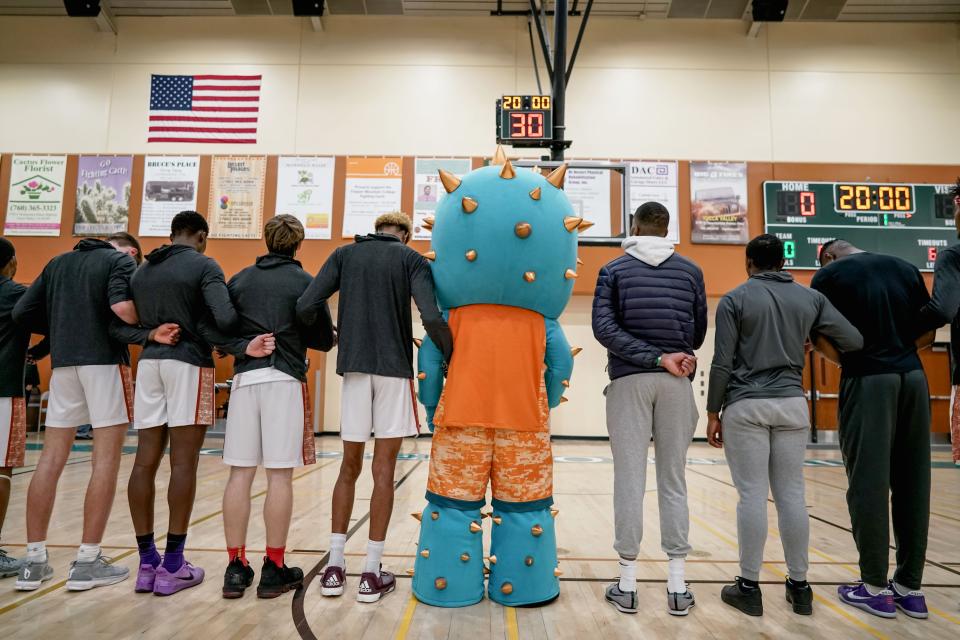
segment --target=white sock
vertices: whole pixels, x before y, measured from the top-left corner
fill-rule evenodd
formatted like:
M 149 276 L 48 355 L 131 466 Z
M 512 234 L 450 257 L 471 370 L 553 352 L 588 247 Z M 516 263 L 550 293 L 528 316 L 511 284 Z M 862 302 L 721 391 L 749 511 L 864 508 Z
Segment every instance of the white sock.
M 637 588 L 636 575 L 636 561 L 620 558 L 619 563 L 620 570 L 619 589 L 624 592 L 636 592 Z
M 905 596 L 914 590 L 910 589 L 899 583 L 895 581 L 892 581 L 893 587 L 897 594 L 901 596 Z
M 101 548 L 99 544 L 90 544 L 82 543 L 78 549 L 77 562 L 92 562 L 98 558 L 101 552 Z
M 46 562 L 47 560 L 46 541 L 42 541 L 38 542 L 27 542 L 27 554 L 26 559 L 31 562 Z
M 346 534 L 336 533 L 332 533 L 330 541 L 330 555 L 329 566 L 337 566 L 346 570 L 345 563 L 345 558 L 344 551 L 346 540 Z
M 368 573 L 373 573 L 379 575 L 382 557 L 385 544 L 385 541 L 375 541 L 369 540 L 367 546 L 367 554 L 364 563 L 363 572 Z
M 685 579 L 685 558 L 670 558 L 668 562 L 668 579 L 667 588 L 670 593 L 685 593 L 687 590 Z
M 871 595 L 875 596 L 879 594 L 886 589 L 886 587 L 873 585 L 868 584 L 864 582 L 864 585 L 866 589 Z

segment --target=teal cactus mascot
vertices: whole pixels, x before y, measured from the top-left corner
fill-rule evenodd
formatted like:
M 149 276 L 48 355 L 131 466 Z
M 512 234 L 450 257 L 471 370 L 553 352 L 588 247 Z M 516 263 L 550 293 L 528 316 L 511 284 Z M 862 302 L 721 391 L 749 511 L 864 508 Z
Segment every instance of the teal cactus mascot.
M 433 232 L 430 258 L 440 306 L 446 311 L 454 339 L 454 352 L 445 380 L 441 351 L 427 337 L 420 345 L 418 359 L 420 400 L 426 407 L 433 438 L 425 509 L 413 515 L 422 522 L 413 579 L 413 592 L 421 602 L 442 607 L 465 607 L 483 599 L 485 574 L 490 599 L 507 606 L 535 606 L 549 603 L 560 595 L 552 489 L 553 464 L 549 432 L 549 410 L 564 401 L 563 390 L 569 385 L 576 351 L 571 349 L 557 320 L 570 298 L 577 273 L 577 233 L 591 225 L 577 216 L 562 189 L 566 168 L 564 164 L 545 177 L 537 170 L 515 169 L 499 148 L 492 164 L 458 178 L 441 169 L 440 179 L 448 195 L 440 202 L 434 220 L 426 220 Z M 483 524 L 492 527 L 489 566 L 484 565 Z M 492 491 L 492 511 L 484 513 L 488 483 Z

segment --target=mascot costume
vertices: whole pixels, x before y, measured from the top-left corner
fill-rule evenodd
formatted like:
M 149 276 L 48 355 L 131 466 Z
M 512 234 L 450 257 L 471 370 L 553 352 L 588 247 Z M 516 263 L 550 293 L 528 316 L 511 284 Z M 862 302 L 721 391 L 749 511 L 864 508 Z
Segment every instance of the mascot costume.
M 432 250 L 425 255 L 431 262 L 439 304 L 446 314 L 454 337 L 454 354 L 446 373 L 440 351 L 427 337 L 420 345 L 418 357 L 420 401 L 425 405 L 433 436 L 425 509 L 413 516 L 422 521 L 412 590 L 419 601 L 439 607 L 463 607 L 479 602 L 483 597 L 485 575 L 490 599 L 507 606 L 535 606 L 549 603 L 560 595 L 552 492 L 553 464 L 549 431 L 549 410 L 566 400 L 561 396 L 571 376 L 574 356 L 557 320 L 571 296 L 578 263 L 578 232 L 592 225 L 577 217 L 563 190 L 565 164 L 545 177 L 536 169 L 515 169 L 499 148 L 492 164 L 469 173 L 461 180 L 442 169 L 439 176 L 447 194 L 427 224 L 432 230 Z M 482 524 L 488 516 L 492 529 L 489 568 L 484 564 Z M 483 513 L 488 481 L 492 490 L 492 512 Z

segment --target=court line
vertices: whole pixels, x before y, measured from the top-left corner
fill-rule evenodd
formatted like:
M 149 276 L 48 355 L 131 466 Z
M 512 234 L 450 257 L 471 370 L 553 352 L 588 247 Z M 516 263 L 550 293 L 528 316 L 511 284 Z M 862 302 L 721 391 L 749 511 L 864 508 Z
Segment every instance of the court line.
M 507 640 L 518 640 L 519 638 L 517 615 L 516 609 L 513 607 L 504 607 L 505 627 L 505 633 Z
M 846 492 L 846 488 L 826 482 L 821 480 L 806 478 L 806 482 L 809 482 L 832 488 L 839 491 Z M 960 518 L 950 516 L 931 510 L 929 515 L 938 517 L 956 522 L 960 522 Z
M 304 599 L 308 588 L 328 560 L 329 560 L 329 551 L 321 557 L 319 561 L 304 577 L 301 587 L 295 591 L 291 605 L 291 613 L 295 627 L 300 636 L 304 640 L 318 640 L 317 636 L 313 633 L 305 616 Z M 357 521 L 348 531 L 346 535 L 347 541 L 366 523 L 370 516 L 369 509 L 366 514 Z M 423 462 L 423 460 L 417 460 L 415 465 L 406 472 L 394 485 L 394 491 L 400 487 Z M 332 460 L 326 464 L 333 464 Z
M 411 594 L 407 605 L 401 619 L 400 625 L 395 636 L 395 640 L 405 640 L 418 602 L 411 592 Z
M 0 616 L 1 616 L 21 606 L 55 591 L 65 586 L 67 581 L 63 580 L 44 589 L 36 591 L 28 596 L 0 608 Z M 333 461 L 329 461 L 292 478 L 295 481 L 307 475 L 309 475 L 333 463 Z M 222 513 L 222 509 L 214 513 L 202 517 L 189 523 L 189 528 L 206 521 Z M 137 552 L 138 548 L 133 548 L 112 558 L 111 565 Z M 251 500 L 258 498 L 266 494 L 268 490 L 264 490 L 250 496 Z M 156 538 L 156 542 L 160 542 L 166 538 L 168 534 L 163 534 Z M 77 546 L 75 545 L 55 545 L 59 547 Z

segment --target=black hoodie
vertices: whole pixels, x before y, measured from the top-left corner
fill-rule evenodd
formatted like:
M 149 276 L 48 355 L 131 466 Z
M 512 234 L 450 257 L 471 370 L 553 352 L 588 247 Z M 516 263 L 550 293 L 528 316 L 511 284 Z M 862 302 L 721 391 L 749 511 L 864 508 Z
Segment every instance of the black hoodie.
M 372 234 L 365 236 L 356 236 L 355 243 L 337 248 L 297 304 L 298 318 L 304 323 L 313 324 L 334 292 L 339 291 L 338 318 L 337 322 L 339 339 L 337 369 L 339 375 L 350 372 L 412 379 L 413 372 L 411 296 L 417 305 L 427 334 L 439 348 L 448 362 L 453 350 L 452 335 L 437 306 L 431 270 L 425 258 L 390 234 Z
M 23 327 L 13 322 L 12 313 L 16 303 L 28 289 L 6 277 L 0 276 L 0 397 L 23 397 L 26 355 L 31 333 Z
M 238 318 L 227 289 L 223 272 L 217 263 L 189 246 L 174 244 L 160 247 L 147 255 L 144 263 L 132 278 L 131 288 L 140 320 L 141 328 L 115 323 L 110 332 L 125 342 L 145 345 L 140 359 L 171 359 L 202 367 L 213 367 L 212 350 L 202 331 L 205 320 L 222 331 L 228 332 L 237 324 Z M 165 323 L 177 323 L 181 330 L 179 343 L 172 346 L 147 341 L 149 330 Z
M 240 319 L 237 329 L 233 332 L 240 339 L 212 338 L 213 342 L 235 356 L 234 370 L 237 374 L 258 369 L 272 367 L 303 382 L 306 382 L 306 348 L 329 351 L 334 343 L 332 322 L 328 306 L 324 304 L 312 326 L 304 326 L 296 318 L 296 301 L 311 283 L 312 277 L 302 269 L 301 263 L 289 256 L 271 253 L 257 258 L 256 263 L 233 276 L 227 286 Z M 276 340 L 276 349 L 271 356 L 263 358 L 250 358 L 243 353 L 251 339 L 264 333 L 272 333 Z
M 56 368 L 91 365 L 129 364 L 129 355 L 125 345 L 111 337 L 110 326 L 114 320 L 119 321 L 111 309 L 112 305 L 130 299 L 130 279 L 137 267 L 133 258 L 118 251 L 107 242 L 96 239 L 83 239 L 69 252 L 53 258 L 17 303 L 13 311 L 13 319 L 31 332 L 49 334 L 52 366 Z

